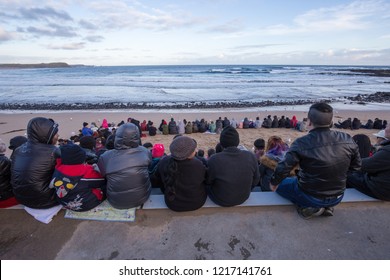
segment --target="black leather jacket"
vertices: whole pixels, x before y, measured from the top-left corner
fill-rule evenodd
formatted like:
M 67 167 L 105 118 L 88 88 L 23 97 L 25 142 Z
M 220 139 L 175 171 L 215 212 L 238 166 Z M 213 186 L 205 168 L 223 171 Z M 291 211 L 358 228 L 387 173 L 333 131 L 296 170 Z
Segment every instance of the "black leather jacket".
M 298 183 L 301 190 L 308 194 L 319 198 L 323 198 L 342 195 L 346 187 L 346 179 L 348 170 L 355 171 L 360 169 L 361 163 L 358 147 L 353 140 L 348 134 L 342 132 L 330 130 L 329 128 L 316 128 L 311 130 L 308 134 L 295 140 L 288 151 L 284 160 L 278 164 L 270 181 L 272 185 L 278 185 L 282 180 L 288 176 L 290 172 L 295 166 L 299 165 L 298 178 Z
M 54 122 L 48 119 L 39 117 L 31 120 L 27 126 L 28 141 L 14 151 L 14 154 L 11 167 L 11 182 L 16 199 L 22 204 L 28 207 L 40 209 L 49 208 L 59 204 L 55 198 L 54 189 L 49 188 L 49 184 L 51 180 L 56 164 L 55 153 L 57 148 L 53 145 L 49 144 L 58 129 L 54 126 Z

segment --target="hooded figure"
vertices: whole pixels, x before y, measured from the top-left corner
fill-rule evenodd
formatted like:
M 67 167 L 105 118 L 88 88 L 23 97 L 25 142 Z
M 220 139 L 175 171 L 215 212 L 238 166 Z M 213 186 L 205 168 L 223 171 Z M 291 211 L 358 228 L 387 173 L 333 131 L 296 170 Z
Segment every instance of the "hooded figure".
M 30 208 L 43 209 L 49 208 L 58 205 L 55 196 L 54 189 L 49 188 L 49 184 L 55 168 L 56 162 L 56 152 L 57 148 L 54 146 L 58 139 L 58 124 L 51 119 L 41 117 L 37 117 L 30 120 L 27 127 L 27 135 L 28 141 L 24 144 L 14 151 L 11 169 L 11 182 L 16 199 L 22 204 Z
M 140 134 L 137 126 L 131 123 L 126 123 L 118 128 L 116 132 L 114 145 L 115 149 L 106 152 L 100 156 L 98 163 L 101 175 L 106 177 L 107 181 L 107 199 L 112 206 L 119 209 L 126 209 L 139 206 L 147 200 L 151 191 L 151 185 L 149 177 L 148 168 L 151 161 L 151 153 L 144 147 L 139 145 L 140 138 Z

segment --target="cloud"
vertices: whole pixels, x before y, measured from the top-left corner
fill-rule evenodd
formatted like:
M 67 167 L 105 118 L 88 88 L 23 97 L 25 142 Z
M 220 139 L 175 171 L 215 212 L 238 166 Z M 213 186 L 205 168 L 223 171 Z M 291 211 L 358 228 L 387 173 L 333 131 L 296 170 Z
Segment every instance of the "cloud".
M 48 45 L 47 47 L 48 49 L 61 50 L 76 50 L 83 49 L 85 47 L 85 43 L 83 42 L 80 42 L 76 43 L 72 43 L 61 45 Z
M 102 36 L 96 35 L 92 35 L 94 36 L 86 36 L 84 39 L 90 42 L 100 42 L 104 40 L 104 37 Z
M 356 1 L 348 4 L 335 6 L 326 8 L 322 8 L 311 10 L 294 18 L 293 23 L 290 25 L 279 24 L 266 27 L 263 31 L 267 34 L 272 35 L 279 35 L 299 33 L 308 33 L 330 31 L 335 32 L 339 31 L 362 30 L 369 28 L 379 15 L 385 15 L 390 8 L 389 4 L 382 1 L 377 1 Z
M 236 33 L 242 30 L 243 29 L 243 25 L 241 21 L 236 19 L 235 19 L 220 25 L 218 25 L 212 26 L 204 30 L 204 32 L 211 33 Z
M 25 28 L 18 28 L 18 31 L 21 32 L 33 34 L 38 37 L 42 36 L 57 37 L 76 37 L 78 36 L 76 32 L 74 32 L 74 28 L 69 26 L 64 26 L 56 24 L 51 24 L 44 27 L 36 27 L 32 26 Z
M 96 30 L 100 28 L 96 25 L 88 21 L 84 20 L 80 20 L 79 23 L 80 26 L 85 29 L 90 30 Z
M 15 36 L 12 34 L 8 32 L 1 27 L 0 28 L 0 43 L 3 42 L 8 41 L 14 39 Z
M 54 8 L 46 6 L 45 8 L 20 8 L 19 11 L 22 18 L 26 20 L 37 20 L 39 21 L 44 20 L 48 21 L 53 20 L 58 20 L 73 21 L 72 17 L 66 12 L 64 11 L 59 11 L 54 9 Z
M 235 51 L 242 51 L 254 49 L 261 49 L 265 48 L 279 46 L 284 45 L 286 44 L 259 44 L 255 45 L 248 45 L 236 46 L 232 48 L 230 48 L 230 50 Z
M 90 8 L 94 10 L 95 13 L 99 15 L 99 19 L 96 19 L 97 25 L 103 28 L 110 29 L 146 29 L 158 31 L 165 30 L 177 29 L 196 26 L 201 23 L 206 21 L 206 19 L 201 17 L 195 17 L 185 11 L 175 10 L 165 11 L 161 9 L 152 8 L 133 1 L 129 3 L 114 0 L 107 2 L 94 2 L 90 3 Z
M 389 57 L 390 53 L 390 48 L 386 49 L 361 49 L 354 48 L 350 49 L 339 49 L 335 50 L 331 49 L 320 53 L 320 57 L 336 58 L 341 59 L 347 59 L 353 61 L 369 61 L 372 59 L 377 59 L 383 57 L 385 62 L 389 63 L 390 61 Z

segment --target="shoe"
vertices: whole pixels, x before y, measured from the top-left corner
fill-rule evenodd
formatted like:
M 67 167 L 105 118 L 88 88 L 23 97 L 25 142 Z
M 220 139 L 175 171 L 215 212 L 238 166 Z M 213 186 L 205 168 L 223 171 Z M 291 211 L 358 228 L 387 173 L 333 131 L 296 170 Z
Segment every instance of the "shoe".
M 322 216 L 324 216 L 328 217 L 333 216 L 334 208 L 332 207 L 326 207 L 323 213 L 322 212 Z
M 319 216 L 323 214 L 325 210 L 325 208 L 320 208 L 308 207 L 304 208 L 298 207 L 297 211 L 300 216 L 304 219 L 309 219 L 313 217 Z

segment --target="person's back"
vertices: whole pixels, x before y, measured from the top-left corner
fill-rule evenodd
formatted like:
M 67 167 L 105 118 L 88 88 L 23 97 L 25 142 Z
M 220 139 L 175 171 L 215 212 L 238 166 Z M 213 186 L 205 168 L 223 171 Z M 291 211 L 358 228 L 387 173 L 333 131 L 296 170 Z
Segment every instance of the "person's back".
M 167 124 L 163 124 L 162 127 L 162 131 L 163 135 L 168 135 L 169 133 L 169 128 Z
M 219 205 L 224 206 L 232 206 L 241 204 L 247 200 L 253 187 L 258 183 L 260 177 L 259 175 L 258 164 L 255 155 L 248 151 L 244 151 L 237 148 L 239 144 L 239 135 L 235 128 L 229 126 L 221 132 L 220 143 L 223 148 L 222 152 L 214 154 L 208 161 L 208 174 L 206 182 L 208 186 L 208 193 L 210 198 Z
M 278 136 L 271 136 L 268 140 L 264 155 L 261 156 L 259 160 L 260 162 L 259 166 L 260 178 L 260 187 L 262 191 L 271 191 L 270 186 L 270 180 L 278 163 L 279 162 L 284 159 L 286 153 L 288 149 L 288 145 Z M 289 172 L 292 173 L 294 172 Z
M 173 118 L 171 118 L 171 122 L 170 120 L 168 127 L 169 127 L 169 134 L 174 135 L 178 134 L 178 130 L 177 125 Z
M 116 132 L 115 139 L 115 149 L 105 152 L 99 159 L 98 166 L 101 174 L 107 178 L 107 198 L 109 202 L 114 208 L 125 209 L 139 206 L 147 200 L 151 191 L 151 185 L 149 177 L 148 168 L 151 161 L 151 153 L 144 147 L 138 145 L 140 137 L 138 128 L 134 124 L 128 123 L 119 127 Z
M 377 129 L 381 130 L 383 128 L 383 124 L 381 119 L 377 118 L 375 118 L 373 125 L 373 129 Z
M 193 127 L 192 122 L 188 122 L 185 127 L 185 134 L 192 134 L 193 130 Z
M 248 118 L 246 117 L 245 116 L 243 123 L 243 129 L 248 129 L 250 124 L 250 122 Z
M 207 197 L 205 184 L 206 168 L 200 161 L 194 158 L 196 146 L 196 143 L 193 139 L 186 136 L 181 136 L 174 139 L 170 146 L 171 155 L 163 158 L 158 165 L 156 171 L 152 177 L 153 185 L 159 185 L 164 195 L 166 205 L 173 211 L 192 211 L 202 207 L 205 202 Z
M 370 157 L 363 158 L 362 163 L 361 170 L 349 174 L 347 182 L 348 187 L 353 187 L 369 196 L 383 200 L 390 201 L 390 139 L 390 125 L 385 130 L 384 138 L 380 144 L 380 148 Z
M 358 147 L 351 137 L 347 134 L 342 132 L 329 130 L 333 116 L 333 110 L 331 106 L 325 103 L 318 103 L 311 106 L 308 115 L 310 121 L 314 127 L 308 134 L 295 140 L 286 155 L 284 160 L 278 164 L 270 181 L 271 185 L 271 189 L 275 190 L 279 194 L 298 205 L 298 211 L 303 217 L 308 218 L 324 213 L 325 209 L 327 215 L 333 215 L 333 211 L 332 207 L 338 204 L 342 199 L 346 186 L 347 171 L 359 170 L 361 163 Z M 296 165 L 300 165 L 297 177 L 285 179 L 291 171 Z
M 178 133 L 181 134 L 185 134 L 185 125 L 183 121 L 179 120 L 178 123 Z
M 157 129 L 154 125 L 153 127 L 153 123 L 151 123 L 148 127 L 149 136 L 155 136 L 157 132 Z
M 6 147 L 5 143 L 0 140 L 0 208 L 4 208 L 15 205 L 17 203 L 14 197 L 11 184 L 11 160 L 7 157 L 5 155 Z
M 272 128 L 278 128 L 279 126 L 279 121 L 276 115 L 275 115 L 271 125 Z
M 356 130 L 361 128 L 362 125 L 360 120 L 358 118 L 354 118 L 352 122 L 352 130 Z
M 91 165 L 85 164 L 86 157 L 86 153 L 80 146 L 73 144 L 68 144 L 60 147 L 61 151 L 61 159 L 57 159 L 57 163 L 50 186 L 51 188 L 55 189 L 57 201 L 70 210 L 80 212 L 91 210 L 97 206 L 105 199 L 106 187 L 106 181 Z
M 58 205 L 55 196 L 54 189 L 49 188 L 49 184 L 54 171 L 56 162 L 55 155 L 56 147 L 53 145 L 57 142 L 58 136 L 58 125 L 53 120 L 41 117 L 37 117 L 30 120 L 27 127 L 27 135 L 28 141 L 17 149 L 14 152 L 11 168 L 11 182 L 16 199 L 22 204 L 30 208 L 45 209 Z
M 353 136 L 353 139 L 358 146 L 359 148 L 359 152 L 361 159 L 371 156 L 371 153 L 373 149 L 370 139 L 367 135 L 363 134 L 357 134 Z
M 88 123 L 86 122 L 83 123 L 83 127 L 81 131 L 81 132 L 83 136 L 92 136 L 93 134 L 93 133 L 92 129 L 88 127 Z

